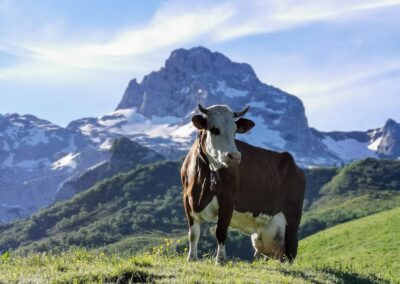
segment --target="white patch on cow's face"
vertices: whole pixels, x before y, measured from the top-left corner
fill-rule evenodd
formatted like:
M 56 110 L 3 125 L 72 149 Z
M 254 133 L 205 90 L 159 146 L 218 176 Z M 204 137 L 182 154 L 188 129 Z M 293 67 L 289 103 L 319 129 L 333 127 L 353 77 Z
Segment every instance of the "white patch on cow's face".
M 234 118 L 234 114 L 228 107 L 216 105 L 208 108 L 207 119 L 207 134 L 205 142 L 206 153 L 209 160 L 211 170 L 217 170 L 223 167 L 227 167 L 236 165 L 240 163 L 240 153 L 235 144 L 235 136 L 237 128 Z

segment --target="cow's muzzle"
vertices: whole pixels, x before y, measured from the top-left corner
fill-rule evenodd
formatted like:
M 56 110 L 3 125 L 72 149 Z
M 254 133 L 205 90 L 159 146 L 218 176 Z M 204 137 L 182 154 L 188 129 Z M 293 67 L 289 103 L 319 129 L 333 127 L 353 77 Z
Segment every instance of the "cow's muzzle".
M 239 164 L 240 164 L 241 160 L 241 153 L 239 152 L 230 152 L 226 154 L 224 161 L 224 166 L 227 167 L 235 166 Z

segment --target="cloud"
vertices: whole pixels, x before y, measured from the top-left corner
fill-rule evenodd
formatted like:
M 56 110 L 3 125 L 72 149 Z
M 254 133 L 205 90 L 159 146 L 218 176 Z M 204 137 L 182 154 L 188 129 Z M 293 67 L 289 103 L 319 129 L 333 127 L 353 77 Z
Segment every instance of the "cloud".
M 218 41 L 224 41 L 240 37 L 264 33 L 275 32 L 318 21 L 333 21 L 341 19 L 351 19 L 355 14 L 362 13 L 395 5 L 400 5 L 400 0 L 376 1 L 318 1 L 308 0 L 292 1 L 288 0 L 274 1 L 250 1 L 235 1 L 236 17 L 231 17 L 222 25 L 217 28 L 214 33 L 213 38 Z
M 216 27 L 233 15 L 233 12 L 229 5 L 222 4 L 211 8 L 196 8 L 190 12 L 180 13 L 170 8 L 164 8 L 156 13 L 154 17 L 148 24 L 138 28 L 123 28 L 114 35 L 110 35 L 107 40 L 87 42 L 84 40 L 72 43 L 58 42 L 25 42 L 19 46 L 32 56 L 24 62 L 9 68 L 0 69 L 0 79 L 20 75 L 24 76 L 31 74 L 36 76 L 47 69 L 50 73 L 59 72 L 62 68 L 69 69 L 94 69 L 115 71 L 132 69 L 131 61 L 135 58 L 165 48 L 173 48 L 199 39 L 209 33 Z
M 380 8 L 398 4 L 400 1 L 346 1 L 313 1 L 309 0 L 295 1 L 274 0 L 268 1 L 258 1 L 251 0 L 245 1 L 210 2 L 203 2 L 199 4 L 189 1 L 170 1 L 159 9 L 148 23 L 138 27 L 123 27 L 114 34 L 105 35 L 101 40 L 90 34 L 84 35 L 80 40 L 72 42 L 63 42 L 57 34 L 54 27 L 54 23 L 49 24 L 49 28 L 44 30 L 51 30 L 50 35 L 54 35 L 54 42 L 48 34 L 45 41 L 36 38 L 27 40 L 21 39 L 16 43 L 11 43 L 21 49 L 25 49 L 25 53 L 32 55 L 28 58 L 24 57 L 25 61 L 10 67 L 0 69 L 0 79 L 18 76 L 35 76 L 46 73 L 46 68 L 50 74 L 58 73 L 64 69 L 121 71 L 132 69 L 131 61 L 135 62 L 135 58 L 167 48 L 175 48 L 186 44 L 202 42 L 223 42 L 246 36 L 263 33 L 274 32 L 315 21 L 332 20 L 341 17 L 347 17 L 357 12 Z M 7 6 L 7 0 L 0 0 L 0 6 Z M 62 31 L 64 34 L 65 24 L 62 20 Z

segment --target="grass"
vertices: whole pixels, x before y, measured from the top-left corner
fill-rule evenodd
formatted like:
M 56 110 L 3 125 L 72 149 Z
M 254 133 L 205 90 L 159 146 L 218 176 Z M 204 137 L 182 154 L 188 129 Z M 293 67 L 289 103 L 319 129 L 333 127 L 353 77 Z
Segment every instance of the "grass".
M 305 239 L 301 242 L 300 251 L 301 261 L 305 261 L 309 262 L 313 265 L 322 263 L 331 267 L 347 267 L 356 272 L 373 274 L 382 279 L 395 283 L 400 283 L 400 208 L 396 208 L 391 210 L 386 211 L 336 226 L 320 232 Z
M 183 240 L 165 240 L 163 245 L 159 245 L 148 252 L 134 255 L 106 252 L 99 250 L 72 249 L 57 253 L 29 253 L 24 256 L 15 252 L 5 253 L 0 257 L 0 283 L 134 283 L 138 282 L 175 283 L 334 283 L 400 283 L 400 266 L 399 262 L 400 248 L 400 207 L 333 227 L 309 237 L 300 242 L 299 256 L 293 265 L 272 260 L 268 261 L 259 260 L 252 262 L 230 259 L 225 265 L 215 266 L 212 254 L 204 255 L 199 262 L 187 263 L 185 253 L 176 253 L 176 247 L 182 245 Z M 126 239 L 127 244 L 133 240 Z
M 317 201 L 310 210 L 303 213 L 300 232 L 300 237 L 305 237 L 314 233 L 341 223 L 364 217 L 400 206 L 400 193 L 396 191 L 381 191 L 377 192 L 361 192 L 356 195 L 351 194 L 339 196 L 326 196 Z
M 303 238 L 329 227 L 352 220 L 370 215 L 400 206 L 400 161 L 381 160 L 369 158 L 353 162 L 340 169 L 336 175 L 334 170 L 328 171 L 324 169 L 316 171 L 306 171 L 307 175 L 307 191 L 305 203 L 305 211 L 302 218 L 302 222 L 300 230 L 300 237 Z
M 252 263 L 234 260 L 228 261 L 224 266 L 215 266 L 212 257 L 208 256 L 195 263 L 187 263 L 184 256 L 176 254 L 172 255 L 144 254 L 127 257 L 122 257 L 115 255 L 110 255 L 99 252 L 77 249 L 57 254 L 42 253 L 38 254 L 30 254 L 24 257 L 13 255 L 3 258 L 0 268 L 0 282 L 12 283 L 104 283 L 108 282 L 119 283 L 153 282 L 162 283 L 205 283 L 210 282 L 235 283 L 376 283 L 385 281 L 372 275 L 355 273 L 343 268 L 339 269 L 328 267 L 312 266 L 307 263 L 283 264 L 276 261 L 265 262 L 260 260 Z

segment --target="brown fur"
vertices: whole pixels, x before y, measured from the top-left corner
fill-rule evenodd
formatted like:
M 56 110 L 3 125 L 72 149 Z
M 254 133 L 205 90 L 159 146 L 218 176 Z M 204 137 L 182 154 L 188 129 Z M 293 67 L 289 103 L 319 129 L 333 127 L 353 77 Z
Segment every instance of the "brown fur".
M 287 224 L 285 238 L 285 255 L 291 261 L 296 257 L 298 244 L 297 233 L 301 217 L 305 186 L 305 178 L 303 173 L 296 165 L 291 155 L 286 152 L 280 153 L 253 146 L 239 140 L 235 140 L 237 148 L 242 154 L 240 165 L 219 169 L 220 180 L 215 191 L 210 191 L 210 170 L 207 164 L 198 159 L 199 144 L 206 139 L 207 131 L 201 131 L 200 138 L 195 141 L 185 159 L 181 171 L 181 176 L 183 188 L 183 201 L 189 226 L 193 225 L 193 219 L 190 212 L 201 212 L 216 195 L 219 206 L 216 236 L 218 243 L 225 243 L 228 229 L 234 209 L 240 212 L 250 212 L 257 216 L 262 213 L 272 216 L 282 211 L 286 218 Z M 201 149 L 204 153 L 204 144 Z M 195 165 L 192 169 L 189 165 Z

